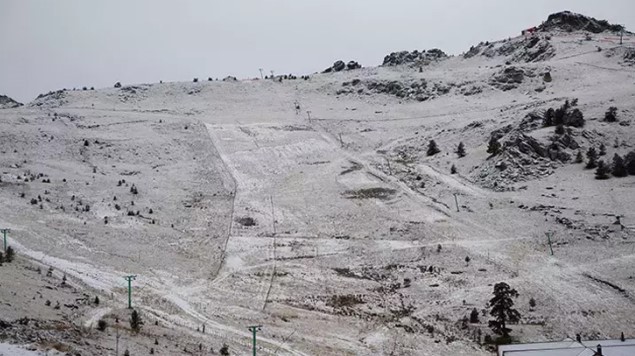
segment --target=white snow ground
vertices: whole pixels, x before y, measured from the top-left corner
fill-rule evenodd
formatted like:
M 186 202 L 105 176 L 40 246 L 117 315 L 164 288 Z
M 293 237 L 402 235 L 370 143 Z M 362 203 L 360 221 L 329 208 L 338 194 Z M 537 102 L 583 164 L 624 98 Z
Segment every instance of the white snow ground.
M 485 151 L 491 130 L 518 123 L 531 111 L 560 106 L 567 99 L 577 98 L 588 124 L 576 137 L 584 148 L 606 142 L 609 156 L 634 149 L 634 127 L 599 121 L 610 105 L 619 107 L 621 121 L 633 122 L 635 68 L 621 63 L 619 57 L 606 57 L 616 45 L 578 32 L 551 34 L 557 56 L 544 62 L 512 64 L 525 70 L 550 71 L 554 82 L 544 84 L 540 75 L 528 77 L 515 89 L 503 92 L 489 85 L 490 77 L 504 68 L 507 57 L 452 57 L 419 70 L 405 66 L 367 68 L 346 72 L 314 75 L 308 80 L 142 84 L 133 88 L 67 92 L 61 102 L 51 97 L 37 100 L 29 107 L 0 110 L 2 133 L 0 226 L 11 228 L 9 241 L 20 253 L 62 271 L 117 304 L 126 305 L 125 274 L 136 274 L 134 301 L 147 316 L 183 333 L 216 345 L 226 342 L 234 354 L 247 353 L 251 341 L 247 325 L 263 324 L 258 340 L 262 354 L 315 355 L 319 354 L 484 355 L 488 352 L 472 340 L 477 332 L 488 333 L 485 315 L 479 324 L 462 326 L 460 320 L 474 308 L 484 310 L 494 283 L 504 280 L 521 293 L 517 303 L 524 320 L 512 332 L 521 341 L 557 340 L 577 333 L 597 337 L 613 337 L 634 327 L 634 231 L 614 229 L 614 215 L 620 215 L 626 225 L 635 225 L 633 209 L 635 177 L 598 181 L 579 165 L 554 163 L 549 175 L 510 185 L 513 190 L 498 192 L 482 187 L 479 180 L 490 164 Z M 335 94 L 347 82 L 354 80 L 416 80 L 455 85 L 448 94 L 420 102 L 383 94 Z M 432 157 L 425 157 L 426 142 L 433 137 L 443 152 Z M 544 232 L 554 232 L 555 255 L 550 257 Z M 458 159 L 453 152 L 459 141 L 466 144 L 468 156 Z M 475 85 L 483 92 L 466 97 L 459 88 Z M 583 227 L 570 230 L 558 222 L 567 217 Z M 363 189 L 381 189 L 379 198 L 364 198 Z M 85 323 L 93 324 L 107 309 L 85 316 Z M 256 226 L 244 226 L 239 219 L 254 218 Z M 547 140 L 546 128 L 530 134 Z M 204 336 L 193 331 L 204 323 L 208 331 Z M 532 296 L 539 304 L 534 310 L 527 305 Z M 449 175 L 450 165 L 456 164 L 459 175 Z M 461 210 L 455 211 L 455 193 Z M 621 292 L 600 281 L 619 286 Z M 130 193 L 132 183 L 140 193 Z

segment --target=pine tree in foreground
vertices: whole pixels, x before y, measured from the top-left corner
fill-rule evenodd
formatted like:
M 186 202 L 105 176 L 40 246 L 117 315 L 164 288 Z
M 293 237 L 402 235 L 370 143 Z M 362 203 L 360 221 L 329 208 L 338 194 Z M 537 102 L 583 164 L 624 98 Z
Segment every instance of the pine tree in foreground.
M 511 288 L 508 284 L 504 282 L 495 284 L 493 293 L 494 297 L 490 300 L 489 304 L 491 307 L 490 314 L 495 318 L 489 321 L 489 326 L 493 332 L 501 336 L 508 341 L 509 339 L 509 332 L 513 330 L 507 327 L 509 323 L 515 323 L 519 321 L 521 316 L 519 312 L 513 308 L 514 302 L 512 298 L 516 298 L 519 294 L 516 290 Z
M 604 143 L 601 143 L 599 147 L 599 156 L 603 156 L 606 155 L 607 151 L 606 153 L 606 145 L 605 147 Z
M 451 174 L 455 174 L 457 173 L 457 169 L 455 165 L 453 164 L 451 167 Z

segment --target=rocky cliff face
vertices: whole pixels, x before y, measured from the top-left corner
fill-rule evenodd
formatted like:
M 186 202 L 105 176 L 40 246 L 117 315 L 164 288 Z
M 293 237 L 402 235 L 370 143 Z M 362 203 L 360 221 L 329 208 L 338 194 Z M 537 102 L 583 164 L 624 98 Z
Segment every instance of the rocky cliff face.
M 4 95 L 0 95 L 0 109 L 13 108 L 23 106 L 23 104 L 18 102 L 13 99 L 9 97 Z

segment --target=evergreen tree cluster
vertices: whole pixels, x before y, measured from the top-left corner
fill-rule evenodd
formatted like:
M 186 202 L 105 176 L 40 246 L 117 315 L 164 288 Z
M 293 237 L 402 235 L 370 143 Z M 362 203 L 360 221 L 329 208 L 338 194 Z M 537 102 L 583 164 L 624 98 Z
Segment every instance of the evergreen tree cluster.
M 635 151 L 632 151 L 623 157 L 616 153 L 613 157 L 610 163 L 598 158 L 601 156 L 606 155 L 606 150 L 605 145 L 601 144 L 599 152 L 593 147 L 591 147 L 586 151 L 587 162 L 585 166 L 586 169 L 596 169 L 595 174 L 595 178 L 599 180 L 609 179 L 611 175 L 618 178 L 625 177 L 629 175 L 635 175 Z M 582 153 L 578 152 L 576 159 L 577 163 L 583 163 Z
M 556 127 L 562 126 L 583 127 L 585 122 L 582 112 L 577 108 L 571 108 L 577 105 L 577 99 L 574 99 L 572 102 L 566 101 L 561 107 L 556 109 L 550 108 L 545 112 L 543 120 L 543 127 L 557 126 Z

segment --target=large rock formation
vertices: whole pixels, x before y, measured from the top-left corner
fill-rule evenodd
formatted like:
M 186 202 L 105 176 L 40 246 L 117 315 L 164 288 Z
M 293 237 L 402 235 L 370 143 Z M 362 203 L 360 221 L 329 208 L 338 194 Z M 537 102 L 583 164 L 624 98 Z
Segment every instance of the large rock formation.
M 362 68 L 362 67 L 358 62 L 354 61 L 350 61 L 347 63 L 341 60 L 337 60 L 331 67 L 325 69 L 322 73 L 339 72 L 345 70 L 352 70 Z
M 560 30 L 569 32 L 576 31 L 588 31 L 594 33 L 599 33 L 607 31 L 614 32 L 618 32 L 622 30 L 622 25 L 611 24 L 605 20 L 599 20 L 579 14 L 566 11 L 550 14 L 547 20 L 538 28 L 543 31 Z
M 9 97 L 4 95 L 0 95 L 0 109 L 12 108 L 16 108 L 22 106 L 23 106 L 23 104 L 18 102 L 13 99 Z
M 415 50 L 411 52 L 406 51 L 396 52 L 391 53 L 385 57 L 382 65 L 387 66 L 392 66 L 405 64 L 424 65 L 428 64 L 433 61 L 438 61 L 444 59 L 448 57 L 446 53 L 439 49 L 430 49 L 421 51 Z

